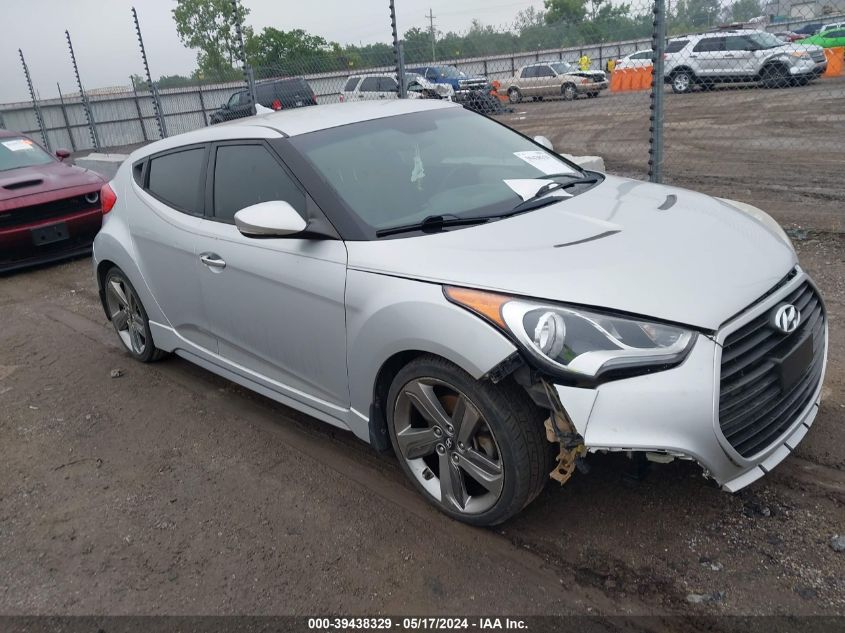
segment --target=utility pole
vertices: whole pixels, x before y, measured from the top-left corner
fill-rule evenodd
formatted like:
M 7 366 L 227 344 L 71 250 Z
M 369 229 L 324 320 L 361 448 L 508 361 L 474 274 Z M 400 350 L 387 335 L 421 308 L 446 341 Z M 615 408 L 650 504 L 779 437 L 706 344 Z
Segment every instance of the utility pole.
M 429 20 L 430 24 L 430 33 L 432 52 L 432 62 L 436 61 L 436 54 L 435 50 L 436 40 L 436 34 L 434 22 L 435 17 L 431 8 L 430 7 L 429 13 L 424 16 Z

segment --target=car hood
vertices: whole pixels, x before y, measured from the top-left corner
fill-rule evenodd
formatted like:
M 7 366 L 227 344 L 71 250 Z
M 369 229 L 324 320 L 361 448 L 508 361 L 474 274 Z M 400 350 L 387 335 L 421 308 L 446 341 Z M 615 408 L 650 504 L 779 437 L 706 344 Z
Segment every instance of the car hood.
M 347 243 L 350 268 L 372 272 L 622 311 L 714 330 L 772 288 L 796 263 L 795 253 L 780 237 L 755 219 L 723 201 L 689 190 L 608 176 L 604 182 L 589 191 L 535 211 L 474 227 L 415 237 Z
M 6 201 L 21 197 L 63 189 L 90 186 L 92 190 L 98 189 L 105 181 L 95 172 L 79 167 L 59 162 L 52 162 L 47 164 L 4 171 L 0 172 L 0 202 Z

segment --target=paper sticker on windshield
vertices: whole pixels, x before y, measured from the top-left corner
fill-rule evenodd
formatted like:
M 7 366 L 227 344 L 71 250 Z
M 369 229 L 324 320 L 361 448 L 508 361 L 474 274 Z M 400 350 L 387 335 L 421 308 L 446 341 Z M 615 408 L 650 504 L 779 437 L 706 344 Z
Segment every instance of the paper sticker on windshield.
M 576 173 L 570 167 L 550 154 L 540 151 L 521 151 L 519 152 L 514 152 L 514 155 L 545 174 L 572 173 Z
M 2 145 L 11 151 L 20 151 L 29 150 L 33 148 L 33 142 L 28 139 L 15 139 L 11 140 L 2 142 Z

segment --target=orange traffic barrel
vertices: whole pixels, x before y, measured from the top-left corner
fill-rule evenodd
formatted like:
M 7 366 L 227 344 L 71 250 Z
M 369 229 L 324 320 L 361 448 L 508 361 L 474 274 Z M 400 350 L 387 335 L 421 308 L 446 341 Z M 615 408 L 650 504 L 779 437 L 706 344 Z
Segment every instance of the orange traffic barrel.
M 615 69 L 611 72 L 610 83 L 610 91 L 621 91 L 623 73 L 623 69 Z
M 824 49 L 828 64 L 823 76 L 829 77 L 840 76 L 843 74 L 843 68 L 845 65 L 845 47 L 835 47 Z

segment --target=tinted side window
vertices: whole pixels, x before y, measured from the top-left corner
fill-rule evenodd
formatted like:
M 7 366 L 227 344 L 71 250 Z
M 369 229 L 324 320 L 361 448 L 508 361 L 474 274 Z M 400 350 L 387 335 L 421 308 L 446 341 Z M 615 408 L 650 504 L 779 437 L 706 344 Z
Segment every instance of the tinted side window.
M 365 77 L 361 85 L 359 90 L 365 92 L 374 92 L 379 90 L 379 79 L 376 77 Z
M 665 51 L 667 53 L 676 53 L 682 50 L 689 42 L 688 40 L 674 40 L 669 42 L 666 46 Z
M 696 52 L 710 52 L 723 50 L 724 38 L 720 37 L 714 38 L 705 38 L 701 40 L 694 46 L 693 51 Z
M 301 213 L 304 211 L 305 203 L 304 195 L 287 173 L 263 145 L 226 145 L 217 147 L 214 174 L 213 198 L 214 202 L 214 217 L 226 222 L 232 222 L 236 212 L 250 205 L 273 200 L 285 200 Z
M 734 36 L 730 37 L 726 37 L 724 49 L 730 51 L 749 51 L 754 50 L 755 46 L 751 41 L 744 37 L 738 36 Z
M 149 163 L 149 175 L 147 189 L 167 204 L 180 210 L 192 213 L 197 213 L 201 212 L 199 192 L 205 164 L 205 156 L 206 152 L 203 147 L 186 150 L 152 158 Z
M 632 56 L 631 59 L 650 59 L 651 57 L 651 53 L 650 51 L 646 51 L 644 52 L 638 53 Z
M 436 70 L 432 68 L 428 68 L 425 73 L 425 77 L 430 80 L 432 80 L 432 81 L 437 79 L 437 74 Z
M 390 77 L 379 77 L 379 91 L 384 92 L 398 92 L 398 85 L 397 81 Z
M 549 66 L 540 66 L 536 68 L 537 72 L 536 77 L 551 77 L 556 76 L 552 70 Z
M 347 81 L 346 85 L 344 87 L 343 91 L 348 92 L 354 91 L 355 87 L 356 87 L 360 77 L 350 77 Z
M 521 78 L 531 78 L 536 77 L 536 67 L 527 67 L 522 69 Z
M 845 37 L 845 30 L 837 30 L 835 31 L 828 31 L 824 33 L 824 38 L 840 38 Z

